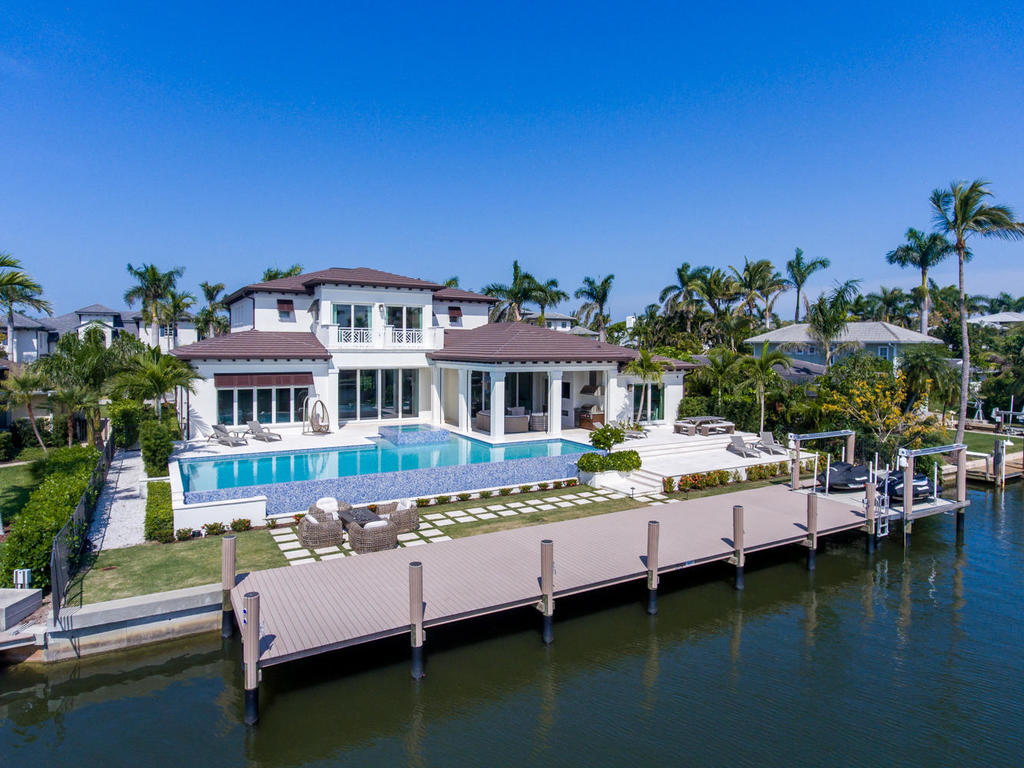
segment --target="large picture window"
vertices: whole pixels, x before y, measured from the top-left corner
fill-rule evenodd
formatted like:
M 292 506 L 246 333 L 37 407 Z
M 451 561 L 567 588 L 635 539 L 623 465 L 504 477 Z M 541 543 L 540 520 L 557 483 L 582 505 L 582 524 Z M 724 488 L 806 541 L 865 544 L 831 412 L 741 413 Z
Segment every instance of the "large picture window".
M 230 426 L 243 426 L 253 419 L 265 424 L 272 423 L 284 424 L 302 422 L 303 407 L 309 391 L 309 387 L 246 388 L 221 388 L 217 390 L 217 423 Z
M 338 420 L 386 420 L 419 415 L 419 369 L 389 369 L 339 370 L 338 384 L 339 396 Z

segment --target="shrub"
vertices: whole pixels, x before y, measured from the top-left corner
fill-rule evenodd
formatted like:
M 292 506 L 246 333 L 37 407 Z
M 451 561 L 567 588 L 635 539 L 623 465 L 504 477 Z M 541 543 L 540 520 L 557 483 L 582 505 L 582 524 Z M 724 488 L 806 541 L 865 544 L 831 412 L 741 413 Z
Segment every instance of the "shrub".
M 735 484 L 741 482 L 742 478 L 739 470 L 734 470 L 731 474 L 729 480 L 729 484 Z
M 161 413 L 161 417 L 160 422 L 166 429 L 172 440 L 179 440 L 182 438 L 181 431 L 178 421 L 177 414 L 173 407 L 163 407 Z
M 483 490 L 479 492 L 480 498 L 487 498 L 492 497 L 496 492 L 492 490 Z
M 251 520 L 242 518 L 232 520 L 230 526 L 232 531 L 236 532 L 249 531 L 252 527 Z
M 16 459 L 19 461 L 37 461 L 45 456 L 46 454 L 43 449 L 37 445 L 22 448 L 16 455 Z
M 518 488 L 519 493 L 527 493 L 531 491 L 533 487 L 532 485 L 520 485 Z
M 417 498 L 415 501 L 416 507 L 420 508 L 427 507 L 431 505 L 431 499 L 427 498 Z
M 579 482 L 577 478 L 570 478 L 564 481 L 566 487 L 570 487 L 577 486 Z
M 108 409 L 113 437 L 116 445 L 121 448 L 128 448 L 134 446 L 139 440 L 139 433 L 144 411 L 141 403 L 128 399 L 110 401 Z
M 298 524 L 303 517 L 304 517 L 306 513 L 305 512 L 301 512 L 299 513 L 294 513 L 293 518 L 294 524 Z
M 623 429 L 612 425 L 604 425 L 590 432 L 589 439 L 592 446 L 599 450 L 609 450 L 615 445 L 624 442 L 625 438 L 625 433 Z
M 467 501 L 472 498 L 472 494 L 467 492 L 461 492 L 456 494 L 456 498 L 460 501 Z
M 436 498 L 436 502 L 438 505 L 442 505 L 450 503 L 451 499 L 451 495 L 438 495 Z
M 692 481 L 690 475 L 684 475 L 679 478 L 677 482 L 677 487 L 678 491 L 682 492 L 686 492 L 690 490 L 692 486 Z
M 577 461 L 577 467 L 580 472 L 596 473 L 604 470 L 605 465 L 604 456 L 598 453 L 584 453 Z
M 52 449 L 38 458 L 33 464 L 31 470 L 34 476 L 38 479 L 55 474 L 74 474 L 80 471 L 91 472 L 97 464 L 101 456 L 100 451 L 94 447 L 88 446 L 72 446 Z
M 175 531 L 175 537 L 179 542 L 188 540 L 192 538 L 193 534 L 193 529 L 185 527 L 187 528 L 180 528 Z
M 266 518 L 266 527 L 269 529 L 275 529 L 278 524 L 277 518 Z
M 22 418 L 15 421 L 12 428 L 12 435 L 18 451 L 30 447 L 39 447 L 39 443 L 32 429 L 31 421 L 27 418 Z M 45 445 L 53 448 L 57 443 L 52 431 L 50 420 L 43 417 L 36 417 L 36 426 Z
M 211 522 L 203 525 L 203 529 L 207 536 L 214 536 L 223 534 L 225 531 L 225 527 L 223 523 L 217 522 Z
M 141 450 L 146 473 L 151 477 L 163 477 L 168 475 L 168 461 L 173 450 L 173 440 L 166 427 L 154 421 L 145 421 L 140 428 L 140 436 Z
M 507 496 L 511 495 L 513 489 L 510 487 L 503 487 L 499 489 L 499 494 L 502 496 Z
M 546 490 L 550 488 L 551 484 L 547 482 L 542 482 L 537 484 L 537 488 L 540 490 Z
M 80 468 L 71 473 L 60 472 L 47 476 L 30 495 L 22 511 L 11 525 L 3 551 L 3 558 L 0 564 L 0 582 L 5 586 L 13 586 L 13 570 L 17 568 L 29 568 L 32 572 L 32 586 L 45 590 L 50 584 L 50 558 L 53 538 L 68 521 L 88 487 L 91 472 L 91 468 Z M 77 537 L 86 533 L 84 529 L 73 532 Z
M 13 434 L 9 431 L 0 432 L 0 461 L 12 461 L 17 454 L 15 446 Z
M 669 494 L 673 493 L 675 490 L 675 480 L 671 477 L 663 477 L 662 483 L 664 493 Z
M 636 450 L 626 450 L 609 454 L 605 459 L 608 463 L 609 469 L 621 472 L 628 472 L 637 470 L 641 468 L 642 462 L 640 456 Z
M 163 543 L 168 543 L 174 540 L 173 525 L 173 514 L 171 502 L 171 492 L 170 483 L 158 482 L 148 482 L 144 532 L 145 538 Z
M 687 417 L 711 415 L 712 409 L 711 399 L 707 397 L 691 395 L 686 395 L 680 400 L 677 412 L 677 416 L 681 419 Z

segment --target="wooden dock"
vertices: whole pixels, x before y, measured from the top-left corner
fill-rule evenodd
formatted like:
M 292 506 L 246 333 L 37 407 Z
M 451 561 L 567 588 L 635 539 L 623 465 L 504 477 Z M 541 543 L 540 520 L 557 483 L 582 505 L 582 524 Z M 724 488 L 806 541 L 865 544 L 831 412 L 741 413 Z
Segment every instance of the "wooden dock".
M 244 594 L 259 593 L 259 668 L 410 632 L 410 562 L 422 562 L 423 628 L 542 602 L 540 541 L 552 540 L 554 556 L 553 595 L 555 599 L 629 581 L 647 579 L 648 520 L 659 520 L 657 574 L 734 557 L 733 505 L 743 505 L 745 554 L 807 541 L 807 495 L 778 485 L 745 491 L 503 531 L 422 546 L 247 574 L 231 591 L 231 603 L 236 616 L 243 617 Z M 817 496 L 817 537 L 864 527 L 865 512 L 859 501 Z

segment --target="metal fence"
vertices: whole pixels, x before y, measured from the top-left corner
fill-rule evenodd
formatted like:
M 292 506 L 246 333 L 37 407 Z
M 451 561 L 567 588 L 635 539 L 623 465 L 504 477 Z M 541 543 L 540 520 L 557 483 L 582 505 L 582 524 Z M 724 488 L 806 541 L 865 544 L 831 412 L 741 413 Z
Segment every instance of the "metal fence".
M 53 539 L 50 562 L 52 613 L 53 623 L 60 626 L 60 613 L 66 599 L 68 587 L 80 564 L 90 520 L 115 451 L 113 436 L 109 426 L 105 424 L 104 433 L 106 435 L 101 456 L 91 474 L 88 487 L 78 503 L 71 517 Z

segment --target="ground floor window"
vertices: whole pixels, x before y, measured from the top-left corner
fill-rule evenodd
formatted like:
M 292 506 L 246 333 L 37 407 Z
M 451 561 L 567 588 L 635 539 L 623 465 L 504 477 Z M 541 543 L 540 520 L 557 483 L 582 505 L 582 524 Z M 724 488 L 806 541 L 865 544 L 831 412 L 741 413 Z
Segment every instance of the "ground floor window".
M 490 376 L 488 372 L 474 370 L 470 372 L 470 417 L 475 418 L 476 414 L 481 410 L 489 410 L 490 406 Z
M 400 416 L 419 416 L 419 373 L 418 369 L 361 369 L 339 371 L 338 382 L 338 420 L 362 420 L 392 419 Z
M 244 425 L 253 420 L 266 424 L 273 423 L 297 423 L 303 420 L 303 407 L 309 391 L 309 387 L 281 387 L 277 388 L 255 388 L 217 389 L 217 423 L 225 425 Z
M 521 407 L 525 408 L 525 413 L 531 413 L 533 409 L 533 372 L 508 372 L 505 379 L 505 399 L 507 408 Z
M 646 387 L 643 383 L 632 384 L 633 394 L 633 413 L 635 418 L 654 421 L 663 419 L 664 388 L 663 384 L 650 384 L 650 403 L 648 411 L 648 399 L 645 393 Z M 641 399 L 643 399 L 643 412 L 640 411 Z

